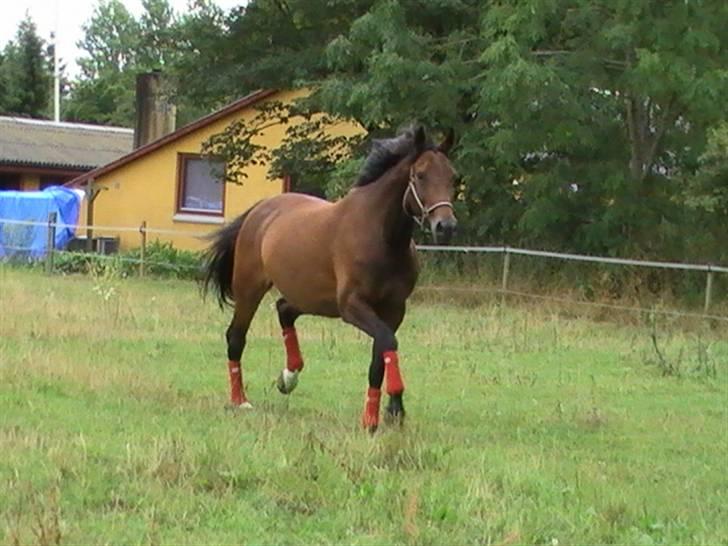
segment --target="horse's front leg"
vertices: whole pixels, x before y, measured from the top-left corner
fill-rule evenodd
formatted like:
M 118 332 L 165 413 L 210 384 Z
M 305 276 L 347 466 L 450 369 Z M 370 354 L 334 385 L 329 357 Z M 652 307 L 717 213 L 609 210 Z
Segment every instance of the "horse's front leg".
M 340 308 L 342 319 L 360 329 L 373 338 L 372 359 L 369 370 L 369 385 L 361 424 L 372 433 L 378 428 L 382 384 L 386 375 L 386 389 L 390 397 L 389 413 L 400 418 L 404 415 L 402 396 L 404 389 L 404 384 L 400 373 L 397 349 L 398 346 L 393 327 L 379 317 L 370 305 L 357 296 L 353 295 L 344 299 Z

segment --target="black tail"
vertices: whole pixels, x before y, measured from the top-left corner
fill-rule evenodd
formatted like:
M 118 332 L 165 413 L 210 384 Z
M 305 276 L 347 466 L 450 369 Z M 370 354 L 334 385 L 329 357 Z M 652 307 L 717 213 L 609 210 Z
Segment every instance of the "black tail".
M 204 256 L 204 277 L 202 281 L 202 288 L 203 296 L 207 294 L 211 286 L 215 290 L 221 309 L 225 304 L 232 305 L 233 301 L 232 286 L 235 247 L 238 234 L 247 216 L 255 205 L 232 221 L 208 237 L 212 241 Z

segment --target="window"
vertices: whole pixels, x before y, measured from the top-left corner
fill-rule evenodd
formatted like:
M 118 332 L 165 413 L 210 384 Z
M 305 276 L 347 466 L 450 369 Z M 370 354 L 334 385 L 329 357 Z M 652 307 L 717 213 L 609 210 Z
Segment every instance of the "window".
M 178 204 L 177 211 L 196 214 L 222 216 L 224 208 L 224 183 L 225 163 L 219 160 L 204 158 L 198 155 L 186 154 L 180 154 L 178 166 Z

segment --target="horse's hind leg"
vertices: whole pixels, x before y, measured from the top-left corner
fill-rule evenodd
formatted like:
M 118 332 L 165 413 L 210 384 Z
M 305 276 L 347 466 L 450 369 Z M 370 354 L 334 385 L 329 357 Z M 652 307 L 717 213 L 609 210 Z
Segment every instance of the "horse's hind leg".
M 286 353 L 286 366 L 282 371 L 277 381 L 278 390 L 283 394 L 288 394 L 294 390 L 298 382 L 298 376 L 303 367 L 304 363 L 300 350 L 295 327 L 295 321 L 302 313 L 287 302 L 284 298 L 280 298 L 276 303 L 279 321 L 282 331 Z
M 233 318 L 226 332 L 229 376 L 230 380 L 230 398 L 232 406 L 252 408 L 246 396 L 242 372 L 241 357 L 246 344 L 246 336 L 253 317 L 267 288 L 262 287 L 255 290 L 249 290 L 242 294 L 236 294 L 235 310 Z

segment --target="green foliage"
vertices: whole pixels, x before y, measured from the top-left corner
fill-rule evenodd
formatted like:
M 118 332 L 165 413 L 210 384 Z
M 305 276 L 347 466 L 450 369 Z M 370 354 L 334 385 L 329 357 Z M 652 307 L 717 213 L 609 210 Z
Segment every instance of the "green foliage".
M 728 221 L 728 121 L 724 120 L 708 131 L 705 151 L 700 158 L 700 166 L 698 175 L 687 180 L 688 184 L 686 192 L 686 203 L 693 208 L 697 209 L 709 214 L 716 214 L 722 222 Z
M 142 0 L 142 6 L 144 11 L 137 21 L 120 0 L 100 0 L 91 18 L 83 27 L 85 37 L 79 44 L 85 55 L 77 61 L 81 68 L 81 77 L 74 83 L 64 116 L 69 120 L 128 126 L 133 126 L 135 107 L 135 82 L 137 73 L 157 69 L 169 70 L 182 53 L 183 44 L 179 18 L 166 0 Z
M 482 92 L 482 105 L 498 111 L 498 127 L 481 135 L 493 151 L 510 158 L 527 182 L 523 198 L 528 202 L 518 227 L 551 245 L 589 251 L 674 256 L 684 255 L 684 246 L 663 243 L 654 235 L 661 222 L 673 223 L 681 221 L 676 195 L 675 177 L 680 171 L 690 175 L 694 154 L 704 140 L 705 120 L 714 120 L 723 115 L 716 98 L 727 83 L 722 75 L 725 52 L 724 27 L 717 22 L 725 11 L 723 3 L 644 2 L 598 6 L 586 1 L 567 8 L 555 2 L 535 7 L 535 16 L 525 15 L 529 6 L 514 1 L 489 12 L 486 21 L 491 42 L 482 57 L 488 69 Z M 686 43 L 684 33 L 698 33 L 702 39 Z M 563 187 L 576 183 L 580 190 L 569 195 Z
M 237 98 L 246 93 L 261 88 L 278 88 L 301 84 L 328 73 L 324 51 L 329 41 L 347 30 L 352 20 L 365 13 L 373 5 L 373 0 L 251 0 L 225 14 L 208 2 L 197 2 L 195 10 L 186 20 L 183 31 L 192 52 L 181 59 L 178 67 L 181 81 L 185 82 L 185 93 L 193 102 L 211 106 Z M 211 77 L 199 78 L 200 70 L 204 70 Z
M 685 260 L 724 261 L 727 236 L 725 176 L 727 70 L 728 4 L 717 0 L 637 0 L 630 2 L 535 0 L 437 0 L 254 0 L 226 13 L 207 0 L 197 0 L 184 15 L 175 14 L 166 0 L 144 0 L 144 15 L 135 20 L 118 0 L 102 0 L 86 27 L 82 79 L 75 84 L 68 111 L 72 119 L 129 125 L 133 114 L 134 75 L 138 71 L 161 67 L 177 81 L 179 119 L 185 121 L 255 89 L 307 87 L 315 92 L 295 106 L 269 105 L 249 124 L 237 123 L 209 141 L 207 150 L 228 160 L 230 179 L 237 179 L 247 164 L 271 161 L 270 178 L 292 175 L 294 189 L 336 198 L 348 187 L 371 138 L 392 134 L 414 120 L 428 126 L 435 135 L 453 127 L 459 141 L 451 156 L 461 176 L 457 207 L 462 243 L 502 243 L 591 253 Z M 266 127 L 294 119 L 303 122 L 287 131 L 285 141 L 275 150 L 262 150 L 254 138 Z M 334 137 L 328 129 L 344 120 L 358 123 L 367 132 L 362 139 Z M 0 106 L 13 94 L 1 84 L 10 64 L 8 51 L 0 59 Z
M 147 244 L 145 257 L 146 265 L 145 271 L 152 275 L 163 277 L 183 279 L 198 279 L 202 261 L 200 252 L 178 249 L 168 242 L 163 242 L 155 240 Z M 123 254 L 123 257 L 135 260 L 141 259 L 141 249 L 137 248 Z
M 19 24 L 15 39 L 7 43 L 0 57 L 0 113 L 13 114 L 31 117 L 44 117 L 48 116 L 51 93 L 52 69 L 45 41 L 38 35 L 36 25 L 27 15 Z
M 722 97 L 728 92 L 728 74 L 725 70 L 728 6 L 716 0 L 697 2 L 644 0 L 612 3 L 507 0 L 497 2 L 383 0 L 348 22 L 344 31 L 333 37 L 322 34 L 319 41 L 326 44 L 326 70 L 303 63 L 279 74 L 287 87 L 303 80 L 315 90 L 308 106 L 335 117 L 357 121 L 370 137 L 394 133 L 402 124 L 417 120 L 437 131 L 453 127 L 460 140 L 452 156 L 462 177 L 459 208 L 463 242 L 499 242 L 595 253 L 684 259 L 697 257 L 696 240 L 707 255 L 727 236 L 726 223 L 705 205 L 717 199 L 708 180 L 721 180 L 712 172 L 715 152 L 705 156 L 710 127 L 719 127 L 725 115 Z M 326 142 L 310 143 L 310 131 L 289 137 L 270 157 L 284 158 L 308 184 L 340 192 L 338 168 L 350 175 L 353 163 L 347 158 L 319 169 Z M 281 59 L 276 52 L 260 53 L 254 62 L 242 54 L 236 58 L 242 73 Z M 696 222 L 690 208 L 701 203 L 711 218 L 701 221 L 701 238 L 689 236 Z M 239 21 L 253 21 L 253 10 L 237 13 Z M 355 159 L 365 152 L 363 147 L 350 146 Z M 292 27 L 291 37 L 303 35 Z M 297 74 L 306 67 L 306 79 Z M 225 151 L 233 157 L 235 145 Z
M 89 274 L 95 276 L 108 275 L 112 274 L 118 277 L 136 276 L 139 272 L 139 263 L 141 259 L 141 250 L 138 248 L 112 255 L 101 255 L 92 253 L 74 252 L 58 252 L 54 258 L 54 271 L 64 274 Z M 147 246 L 145 256 L 145 274 L 157 277 L 196 280 L 199 276 L 201 265 L 201 256 L 199 252 L 188 251 L 175 248 L 168 242 L 152 241 Z
M 323 188 L 327 188 L 330 181 L 344 161 L 350 158 L 353 151 L 360 147 L 362 138 L 358 136 L 336 136 L 336 127 L 343 121 L 333 116 L 317 114 L 308 98 L 288 104 L 277 101 L 269 101 L 259 107 L 256 115 L 249 121 L 241 120 L 230 125 L 221 133 L 211 137 L 203 146 L 204 152 L 224 159 L 227 165 L 226 177 L 229 182 L 244 183 L 246 166 L 270 163 L 268 177 L 272 179 L 288 176 L 291 180 L 293 189 L 300 192 L 324 195 Z M 254 142 L 270 126 L 288 124 L 282 146 L 272 150 Z

